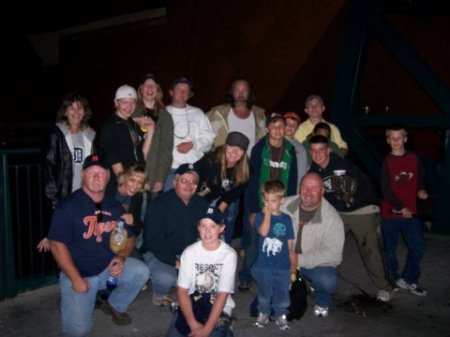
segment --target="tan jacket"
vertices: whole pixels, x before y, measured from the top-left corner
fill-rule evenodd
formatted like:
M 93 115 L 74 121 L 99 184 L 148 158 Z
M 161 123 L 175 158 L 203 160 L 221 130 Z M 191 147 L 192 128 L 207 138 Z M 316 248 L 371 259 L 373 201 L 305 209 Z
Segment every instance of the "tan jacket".
M 213 108 L 206 114 L 216 135 L 214 140 L 213 147 L 216 147 L 224 144 L 227 136 L 229 132 L 228 125 L 228 116 L 231 108 L 230 104 L 224 104 Z M 255 124 L 256 128 L 255 133 L 255 143 L 263 137 L 264 137 L 266 133 L 265 116 L 265 110 L 253 104 L 252 111 L 255 117 Z

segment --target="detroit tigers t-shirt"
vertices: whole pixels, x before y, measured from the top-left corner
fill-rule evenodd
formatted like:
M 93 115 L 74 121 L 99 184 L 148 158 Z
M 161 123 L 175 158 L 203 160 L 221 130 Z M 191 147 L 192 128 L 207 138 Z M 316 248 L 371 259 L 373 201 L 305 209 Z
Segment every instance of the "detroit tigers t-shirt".
M 265 238 L 258 234 L 258 256 L 254 266 L 262 269 L 281 270 L 290 269 L 290 265 L 288 240 L 294 240 L 294 234 L 292 222 L 290 216 L 282 212 L 280 215 L 272 215 L 271 218 L 270 229 L 268 234 Z M 257 213 L 255 220 L 255 225 L 256 231 L 260 227 L 264 218 L 264 213 Z
M 58 203 L 52 215 L 51 225 L 48 238 L 65 244 L 69 250 L 72 260 L 83 278 L 99 274 L 106 268 L 114 255 L 110 248 L 110 237 L 111 233 L 116 227 L 123 212 L 122 205 L 112 197 L 107 195 L 104 198 L 97 206 L 91 198 L 81 189 L 79 189 Z M 128 236 L 132 236 L 133 233 L 128 226 L 124 226 L 128 231 Z M 101 212 L 101 217 L 98 217 L 98 212 Z

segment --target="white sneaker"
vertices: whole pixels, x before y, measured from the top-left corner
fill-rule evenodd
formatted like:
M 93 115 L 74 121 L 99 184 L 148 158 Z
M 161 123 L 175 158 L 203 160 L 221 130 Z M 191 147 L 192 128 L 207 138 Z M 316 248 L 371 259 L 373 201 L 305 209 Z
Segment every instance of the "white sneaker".
M 405 281 L 405 280 L 401 278 L 396 281 L 396 285 L 400 288 L 408 291 L 413 294 L 417 296 L 425 296 L 427 295 L 427 291 L 419 286 L 418 284 L 414 283 L 410 284 Z
M 404 290 L 409 290 L 409 286 L 403 278 L 399 278 L 398 280 L 397 278 L 396 285 L 397 287 Z
M 391 292 L 388 292 L 390 291 L 379 289 L 376 295 L 376 299 L 379 301 L 384 302 L 389 302 L 391 298 Z
M 254 325 L 259 328 L 263 328 L 268 324 L 269 320 L 269 316 L 268 314 L 264 314 L 260 312 L 258 315 L 256 322 L 255 321 Z
M 276 325 L 278 326 L 280 330 L 289 330 L 290 328 L 287 320 L 286 315 L 280 315 L 275 321 Z
M 318 316 L 327 317 L 329 312 L 329 308 L 327 307 L 322 307 L 316 304 L 315 303 L 314 312 L 314 316 Z

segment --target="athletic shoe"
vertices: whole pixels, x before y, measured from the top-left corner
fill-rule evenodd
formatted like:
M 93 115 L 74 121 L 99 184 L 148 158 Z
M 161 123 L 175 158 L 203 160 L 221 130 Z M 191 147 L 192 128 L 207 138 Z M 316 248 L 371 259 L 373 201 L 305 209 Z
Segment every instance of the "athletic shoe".
M 376 299 L 379 301 L 384 302 L 389 302 L 391 298 L 391 292 L 388 292 L 390 291 L 379 289 L 376 295 Z
M 275 321 L 276 325 L 278 326 L 280 330 L 289 330 L 290 328 L 287 321 L 286 315 L 280 315 Z
M 329 308 L 327 307 L 322 307 L 316 304 L 314 308 L 314 316 L 318 316 L 327 317 L 329 312 Z
M 409 292 L 417 296 L 425 296 L 427 295 L 427 291 L 419 286 L 418 284 L 412 283 L 414 284 L 409 284 Z
M 410 284 L 405 281 L 405 280 L 401 278 L 396 281 L 396 285 L 400 288 L 408 291 L 413 294 L 417 296 L 425 296 L 427 295 L 427 291 L 424 289 L 419 287 L 419 285 L 415 283 Z
M 269 316 L 268 314 L 264 314 L 260 312 L 258 315 L 256 322 L 255 321 L 254 325 L 259 328 L 263 328 L 268 324 L 269 320 Z

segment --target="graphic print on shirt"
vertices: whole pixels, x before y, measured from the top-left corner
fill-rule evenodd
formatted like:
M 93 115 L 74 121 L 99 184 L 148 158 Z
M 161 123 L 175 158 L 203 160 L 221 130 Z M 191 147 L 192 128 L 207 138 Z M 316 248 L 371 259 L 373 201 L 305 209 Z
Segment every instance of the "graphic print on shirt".
M 74 150 L 73 155 L 73 159 L 74 163 L 82 163 L 83 161 L 83 148 L 79 147 L 75 147 Z
M 263 242 L 262 251 L 266 253 L 268 257 L 272 254 L 274 256 L 281 252 L 284 243 L 277 238 L 286 236 L 286 226 L 282 223 L 275 223 L 272 228 L 272 232 L 275 237 L 266 237 Z
M 83 238 L 87 240 L 91 238 L 94 235 L 97 242 L 99 243 L 103 241 L 102 234 L 104 233 L 108 233 L 112 231 L 116 228 L 117 224 L 117 220 L 110 220 L 103 222 L 97 222 L 98 216 L 96 215 L 91 215 L 83 218 L 83 224 L 88 228 L 83 234 Z M 102 214 L 105 215 L 111 216 L 111 213 L 102 210 Z
M 410 172 L 402 171 L 394 175 L 394 179 L 396 183 L 399 183 L 406 182 L 414 177 L 414 173 L 412 172 Z
M 218 290 L 218 283 L 221 272 L 223 265 L 222 263 L 213 264 L 209 264 L 195 263 L 195 289 L 200 293 L 209 293 L 213 295 L 217 294 Z

